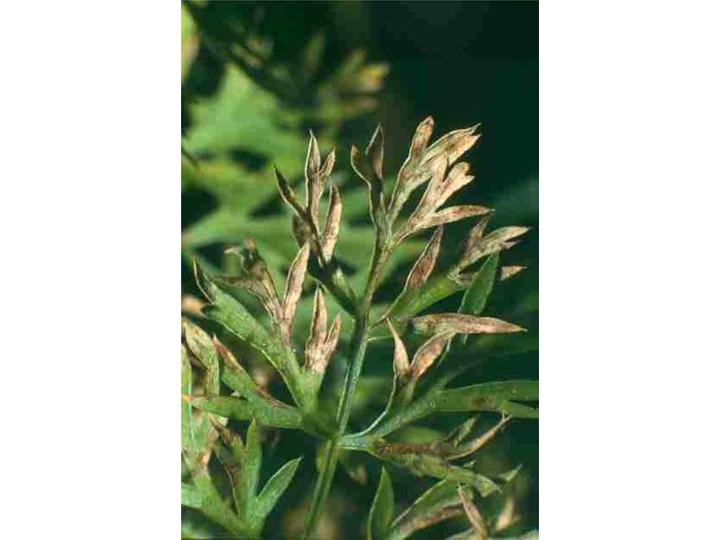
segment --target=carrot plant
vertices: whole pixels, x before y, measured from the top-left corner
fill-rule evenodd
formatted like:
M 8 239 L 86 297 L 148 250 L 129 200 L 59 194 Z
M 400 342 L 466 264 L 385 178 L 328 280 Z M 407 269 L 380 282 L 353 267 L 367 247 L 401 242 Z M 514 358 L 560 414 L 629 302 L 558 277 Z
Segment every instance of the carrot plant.
M 482 500 L 499 493 L 515 476 L 517 469 L 499 476 L 484 475 L 476 465 L 476 454 L 511 421 L 537 418 L 538 382 L 530 380 L 504 380 L 455 386 L 465 373 L 481 364 L 485 357 L 472 348 L 472 336 L 494 334 L 511 341 L 524 328 L 485 314 L 488 298 L 497 285 L 523 268 L 500 265 L 500 253 L 514 246 L 529 229 L 511 226 L 488 231 L 491 209 L 478 205 L 446 206 L 449 197 L 473 180 L 468 164 L 458 159 L 478 141 L 477 126 L 450 132 L 430 144 L 434 121 L 429 117 L 418 126 L 392 189 L 386 185 L 383 167 L 384 133 L 379 126 L 363 153 L 353 146 L 350 155 L 352 167 L 368 188 L 370 217 L 375 231 L 372 257 L 362 287 L 353 286 L 333 252 L 342 232 L 342 197 L 339 188 L 330 180 L 335 161 L 334 149 L 323 158 L 315 138 L 311 135 L 305 165 L 305 194 L 301 198 L 279 170 L 275 171 L 280 194 L 293 213 L 292 233 L 299 247 L 282 288 L 278 287 L 254 241 L 227 251 L 238 257 L 240 271 L 233 275 L 211 275 L 196 261 L 194 268 L 198 287 L 206 299 L 202 322 L 183 319 L 182 360 L 183 505 L 196 509 L 234 538 L 259 538 L 268 516 L 292 481 L 303 455 L 286 463 L 261 486 L 262 430 L 298 430 L 317 440 L 317 476 L 305 520 L 304 539 L 317 537 L 318 523 L 340 460 L 351 453 L 362 453 L 384 463 L 375 496 L 365 522 L 368 539 L 402 539 L 442 521 L 462 517 L 468 528 L 452 538 L 489 538 L 507 526 L 508 517 L 486 515 Z M 392 362 L 394 377 L 383 411 L 364 427 L 350 421 L 368 350 L 382 341 L 393 343 L 393 357 L 373 357 L 373 362 Z M 390 260 L 405 241 L 425 230 L 433 234 L 406 278 L 403 291 L 379 310 L 374 301 Z M 397 440 L 398 431 L 443 413 L 460 413 L 467 418 L 438 440 L 420 443 Z M 433 486 L 402 512 L 396 511 L 390 471 L 398 469 L 436 480 Z M 468 218 L 478 219 L 449 268 L 435 268 L 443 241 L 443 225 Z M 256 380 L 238 350 L 258 354 L 275 368 L 288 394 L 285 402 L 273 397 L 262 383 Z M 310 331 L 302 348 L 293 345 L 293 324 L 305 281 L 315 283 Z M 324 377 L 338 354 L 348 361 L 338 393 L 329 391 Z M 463 296 L 456 312 L 437 312 L 433 306 L 457 293 Z M 477 430 L 479 413 L 495 414 L 498 420 L 489 430 Z M 219 485 L 209 470 L 217 462 L 226 472 L 228 489 Z M 267 318 L 257 317 L 247 304 L 253 297 L 264 308 Z M 250 422 L 244 435 L 229 427 L 228 419 Z M 328 296 L 344 312 L 349 328 L 338 313 L 328 314 Z M 200 327 L 211 328 L 223 341 Z M 424 186 L 421 198 L 412 194 Z

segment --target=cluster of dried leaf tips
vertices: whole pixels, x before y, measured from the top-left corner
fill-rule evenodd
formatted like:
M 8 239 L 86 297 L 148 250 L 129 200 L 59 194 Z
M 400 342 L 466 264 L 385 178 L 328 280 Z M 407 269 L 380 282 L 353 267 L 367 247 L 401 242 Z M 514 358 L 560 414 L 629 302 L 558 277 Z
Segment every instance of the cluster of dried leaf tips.
M 281 196 L 293 211 L 293 231 L 300 248 L 289 269 L 282 299 L 253 241 L 229 251 L 241 258 L 240 276 L 220 278 L 220 282 L 244 288 L 258 298 L 269 316 L 273 329 L 269 333 L 237 302 L 198 268 L 198 283 L 210 302 L 207 315 L 230 329 L 232 333 L 259 349 L 281 374 L 298 408 L 280 402 L 256 386 L 229 350 L 213 338 L 213 350 L 224 366 L 222 380 L 237 392 L 237 397 L 189 399 L 193 406 L 209 413 L 241 419 L 263 420 L 275 427 L 302 429 L 322 439 L 335 441 L 334 452 L 341 448 L 363 451 L 421 475 L 456 483 L 446 499 L 456 506 L 447 516 L 463 508 L 477 538 L 487 537 L 487 527 L 464 485 L 474 486 L 483 497 L 499 489 L 497 483 L 472 470 L 469 463 L 461 466 L 449 464 L 476 452 L 502 429 L 512 417 L 537 418 L 537 410 L 517 402 L 537 400 L 536 381 L 508 381 L 444 390 L 446 386 L 462 369 L 429 389 L 418 386 L 426 372 L 442 369 L 442 359 L 451 352 L 457 335 L 460 348 L 471 334 L 510 334 L 525 330 L 518 325 L 481 314 L 494 284 L 522 271 L 524 266 L 498 267 L 498 252 L 511 248 L 528 229 L 524 227 L 503 227 L 485 234 L 491 210 L 478 204 L 443 207 L 450 197 L 473 180 L 468 163 L 456 161 L 478 141 L 477 126 L 454 131 L 429 144 L 434 122 L 430 116 L 417 127 L 407 158 L 400 169 L 390 199 L 386 202 L 383 171 L 384 133 L 378 126 L 363 154 L 352 146 L 350 164 L 368 186 L 371 216 L 376 232 L 376 242 L 365 289 L 360 295 L 349 286 L 334 255 L 340 229 L 342 204 L 339 188 L 329 181 L 335 162 L 334 149 L 322 160 L 317 140 L 311 133 L 305 166 L 305 203 L 301 202 L 280 171 L 275 170 Z M 368 334 L 387 328 L 394 344 L 394 381 L 385 411 L 365 430 L 347 435 L 342 419 L 337 427 L 326 423 L 331 414 L 317 414 L 322 379 L 340 339 L 341 326 L 339 313 L 329 326 L 324 289 L 352 316 L 363 334 L 349 344 L 363 348 L 347 353 L 361 363 L 352 367 L 359 375 Z M 429 444 L 401 444 L 385 440 L 387 435 L 434 412 L 489 411 L 500 413 L 501 419 L 494 427 L 464 443 L 478 418 L 471 418 L 446 438 Z M 383 276 L 384 265 L 395 249 L 408 237 L 431 227 L 436 230 L 407 276 L 403 290 L 379 318 L 367 322 L 372 297 Z M 319 284 L 315 291 L 310 333 L 305 344 L 303 366 L 298 363 L 292 343 L 292 327 L 305 278 L 309 272 Z M 482 216 L 468 236 L 459 259 L 446 270 L 436 271 L 445 224 L 475 216 Z M 419 314 L 436 302 L 464 289 L 464 297 L 457 313 Z M 402 335 L 409 331 L 426 336 L 411 358 Z M 413 192 L 424 184 L 428 184 L 417 206 L 403 219 L 401 213 Z M 356 382 L 348 374 L 338 410 L 349 405 Z M 320 202 L 329 183 L 330 194 L 324 224 L 320 227 Z M 418 529 L 400 520 L 390 537 L 404 538 L 402 531 Z M 212 424 L 227 444 L 229 430 L 213 419 Z M 206 393 L 219 391 L 216 385 L 205 388 Z M 209 452 L 199 460 L 207 462 Z

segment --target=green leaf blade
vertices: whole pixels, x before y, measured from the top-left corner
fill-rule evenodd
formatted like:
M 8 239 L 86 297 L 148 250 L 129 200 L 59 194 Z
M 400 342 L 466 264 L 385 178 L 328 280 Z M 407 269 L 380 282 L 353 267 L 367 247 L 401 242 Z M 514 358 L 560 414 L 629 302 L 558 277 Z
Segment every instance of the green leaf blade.
M 284 464 L 267 482 L 258 496 L 256 502 L 256 509 L 255 514 L 264 520 L 270 513 L 290 484 L 303 457 L 299 457 Z
M 524 380 L 511 380 L 498 382 L 484 383 L 442 391 L 435 398 L 435 410 L 439 412 L 493 411 L 501 411 L 501 407 L 512 400 L 519 401 L 536 401 L 539 397 L 539 388 L 538 381 Z
M 459 313 L 478 315 L 482 314 L 493 288 L 496 277 L 497 269 L 499 261 L 499 253 L 496 252 L 486 259 L 470 285 L 467 289 L 464 295 L 459 309 Z M 468 336 L 464 335 L 461 340 L 464 345 L 467 342 Z
M 386 537 L 394 512 L 394 491 L 390 477 L 385 468 L 383 466 L 379 484 L 369 514 L 367 529 L 367 540 L 379 540 Z

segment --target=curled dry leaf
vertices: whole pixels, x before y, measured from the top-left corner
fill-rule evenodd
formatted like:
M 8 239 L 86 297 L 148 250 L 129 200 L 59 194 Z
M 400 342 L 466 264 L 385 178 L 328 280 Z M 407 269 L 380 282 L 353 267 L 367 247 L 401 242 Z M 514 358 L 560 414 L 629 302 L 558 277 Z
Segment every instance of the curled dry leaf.
M 305 210 L 295 194 L 293 189 L 285 178 L 275 166 L 274 168 L 275 174 L 281 197 L 284 201 L 287 204 L 296 212 L 297 216 L 302 216 L 305 214 Z
M 333 148 L 326 157 L 324 162 L 320 169 L 319 174 L 321 178 L 327 178 L 332 173 L 336 159 L 335 147 Z
M 351 146 L 351 165 L 354 170 L 368 186 L 371 212 L 371 217 L 375 226 L 380 227 L 384 225 L 386 212 L 383 185 L 383 174 L 382 170 L 384 137 L 382 127 L 378 125 L 363 156 L 355 145 Z
M 342 206 L 342 202 L 338 188 L 333 184 L 331 184 L 330 193 L 330 200 L 325 223 L 321 244 L 323 256 L 326 260 L 330 260 L 333 255 L 334 249 L 338 239 L 341 224 Z
M 413 358 L 411 366 L 411 376 L 413 380 L 418 380 L 432 365 L 440 355 L 450 339 L 454 336 L 454 331 L 444 331 L 434 336 L 425 342 L 416 352 Z
M 508 498 L 505 502 L 494 524 L 494 532 L 502 532 L 518 522 L 519 518 L 515 511 L 515 504 L 514 499 Z
M 487 527 L 482 516 L 472 501 L 470 495 L 466 492 L 466 488 L 462 486 L 458 486 L 458 494 L 462 503 L 465 513 L 474 531 L 474 540 L 488 540 L 489 536 Z
M 307 268 L 309 253 L 309 244 L 304 244 L 289 268 L 282 306 L 283 315 L 280 326 L 283 340 L 287 346 L 290 344 L 290 335 L 292 322 L 302 290 L 302 286 Z
M 483 236 L 484 231 L 487 221 L 482 221 L 477 224 L 468 237 L 462 257 L 458 263 L 458 268 L 462 269 L 474 263 L 484 256 L 513 247 L 517 243 L 509 241 L 526 233 L 531 228 L 516 226 L 498 228 L 487 235 Z
M 409 357 L 405 346 L 389 318 L 386 321 L 394 341 L 394 348 L 393 367 L 396 376 L 401 379 L 405 379 L 410 371 Z
M 341 320 L 339 315 L 336 316 L 328 332 L 327 327 L 327 312 L 323 292 L 318 288 L 315 293 L 313 313 L 311 324 L 310 337 L 306 343 L 305 354 L 305 366 L 310 372 L 320 373 L 324 372 L 337 345 L 339 338 Z
M 500 272 L 500 281 L 503 281 L 523 271 L 528 268 L 525 266 L 502 266 Z
M 276 323 L 282 319 L 282 310 L 274 282 L 265 262 L 259 252 L 253 239 L 247 238 L 244 248 L 232 247 L 225 250 L 226 254 L 236 255 L 239 259 L 241 264 L 241 276 L 225 279 L 232 285 L 244 288 L 257 297 L 261 302 L 267 312 Z
M 305 174 L 307 182 L 312 177 L 317 175 L 319 173 L 321 165 L 321 158 L 318 143 L 311 129 L 305 165 Z
M 446 176 L 446 172 L 449 161 L 443 156 L 436 172 L 432 177 L 420 202 L 408 220 L 406 227 L 409 231 L 427 228 L 425 222 L 430 219 L 447 200 L 453 194 L 473 180 L 474 177 L 466 174 L 469 170 L 469 164 L 464 162 L 456 164 Z
M 434 120 L 432 116 L 427 116 L 417 127 L 411 143 L 408 159 L 419 159 L 421 155 L 425 150 L 432 134 L 434 127 Z
M 412 192 L 419 186 L 433 177 L 436 184 L 428 194 L 433 202 L 446 200 L 456 189 L 458 184 L 470 182 L 471 178 L 454 177 L 449 185 L 443 187 L 444 169 L 452 164 L 478 140 L 479 136 L 474 134 L 478 125 L 469 128 L 457 130 L 449 133 L 439 139 L 428 148 L 426 148 L 434 126 L 433 117 L 427 117 L 417 128 L 411 145 L 409 154 L 398 174 L 398 179 L 393 194 L 390 206 L 390 217 L 393 221 L 399 214 L 403 206 Z M 424 212 L 430 204 L 426 201 Z M 455 174 L 462 171 L 462 166 Z M 439 202 L 435 209 L 443 203 Z
M 322 186 L 320 178 L 321 157 L 317 141 L 312 131 L 310 131 L 310 138 L 306 157 L 305 170 L 306 202 L 309 214 L 312 220 L 317 224 L 317 214 L 319 205 L 319 201 L 322 193 Z
M 511 418 L 510 416 L 503 415 L 500 421 L 487 431 L 478 437 L 458 447 L 458 450 L 448 457 L 448 459 L 457 459 L 468 456 L 474 453 L 495 437 Z
M 282 198 L 294 209 L 300 218 L 311 223 L 317 231 L 318 225 L 318 215 L 319 205 L 327 179 L 331 173 L 335 162 L 335 149 L 328 154 L 324 162 L 322 162 L 317 140 L 311 130 L 304 171 L 306 199 L 306 208 L 301 205 L 289 184 L 276 168 L 275 171 Z
M 477 124 L 468 128 L 459 129 L 448 133 L 440 138 L 430 146 L 424 159 L 429 161 L 434 159 L 441 155 L 446 155 L 452 165 L 458 158 L 474 145 L 481 135 L 474 133 L 481 124 Z
M 421 228 L 428 228 L 456 221 L 474 216 L 487 214 L 493 211 L 489 208 L 478 205 L 460 205 L 446 208 L 434 214 L 428 219 L 424 221 Z
M 313 307 L 313 312 L 310 331 L 310 336 L 306 342 L 305 355 L 306 368 L 313 370 L 321 361 L 322 353 L 322 347 L 324 342 L 327 329 L 327 314 L 324 296 L 320 288 L 317 288 L 315 293 Z
M 380 180 L 383 180 L 383 173 L 382 169 L 383 165 L 384 149 L 384 132 L 381 125 L 378 125 L 366 149 L 366 154 L 375 177 Z
M 443 227 L 436 228 L 436 230 L 408 275 L 403 291 L 408 291 L 416 288 L 422 285 L 427 281 L 435 266 L 440 249 L 443 235 Z
M 466 314 L 452 313 L 426 315 L 410 319 L 415 330 L 423 334 L 427 334 L 441 332 L 452 332 L 460 334 L 501 334 L 526 331 L 525 329 L 514 324 L 490 317 L 480 317 Z
M 322 370 L 324 371 L 329 363 L 330 359 L 336 348 L 339 340 L 341 325 L 341 318 L 339 314 L 337 314 L 332 323 L 324 344 L 323 353 L 323 359 Z
M 203 301 L 194 296 L 187 294 L 183 294 L 181 302 L 181 309 L 182 313 L 192 315 L 198 317 L 202 317 L 202 310 L 205 305 Z
M 467 174 L 469 167 L 468 163 L 463 162 L 455 165 L 450 171 L 445 179 L 439 185 L 436 189 L 438 193 L 435 199 L 434 204 L 435 210 L 443 204 L 455 193 L 474 179 L 474 176 Z

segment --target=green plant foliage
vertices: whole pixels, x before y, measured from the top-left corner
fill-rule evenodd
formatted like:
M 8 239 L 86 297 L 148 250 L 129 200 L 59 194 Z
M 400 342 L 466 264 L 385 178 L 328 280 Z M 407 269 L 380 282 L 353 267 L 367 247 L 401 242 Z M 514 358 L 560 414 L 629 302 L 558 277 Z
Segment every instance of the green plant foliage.
M 538 381 L 488 378 L 479 383 L 454 385 L 467 371 L 484 365 L 485 360 L 535 348 L 536 336 L 518 325 L 492 316 L 490 294 L 503 288 L 505 280 L 519 272 L 518 267 L 500 267 L 501 257 L 529 230 L 525 227 L 503 227 L 487 233 L 490 209 L 477 205 L 445 205 L 452 195 L 473 180 L 468 164 L 457 160 L 478 141 L 477 126 L 451 132 L 430 143 L 434 121 L 428 117 L 418 127 L 392 189 L 385 186 L 383 129 L 378 127 L 364 151 L 351 148 L 352 167 L 365 184 L 370 208 L 369 266 L 359 279 L 348 279 L 341 257 L 344 188 L 331 181 L 336 151 L 321 153 L 322 144 L 311 134 L 304 167 L 305 198 L 299 196 L 278 169 L 278 190 L 293 216 L 293 231 L 277 232 L 277 243 L 294 235 L 286 277 L 274 270 L 252 239 L 228 251 L 237 262 L 234 272 L 212 272 L 195 260 L 196 285 L 205 298 L 193 319 L 184 318 L 182 347 L 183 505 L 196 510 L 230 534 L 251 538 L 260 536 L 266 520 L 291 484 L 302 457 L 284 463 L 260 490 L 263 430 L 282 429 L 316 441 L 316 460 L 317 475 L 305 523 L 304 538 L 314 537 L 339 464 L 357 481 L 367 480 L 366 462 L 384 464 L 367 520 L 366 536 L 373 539 L 402 539 L 447 520 L 470 522 L 471 528 L 455 537 L 486 538 L 507 528 L 513 517 L 488 511 L 483 501 L 506 500 L 506 491 L 516 480 L 519 467 L 500 474 L 483 469 L 480 452 L 510 424 L 538 418 Z M 391 304 L 378 309 L 374 297 L 385 276 L 394 268 L 391 261 L 410 237 L 429 228 L 435 231 L 406 278 L 405 287 Z M 445 224 L 481 216 L 449 268 L 437 270 Z M 434 479 L 434 485 L 396 518 L 392 472 Z M 403 432 L 449 414 L 461 418 L 450 431 L 426 429 L 431 438 L 422 442 L 403 440 Z M 274 368 L 286 403 L 274 396 L 251 372 L 250 357 Z M 368 395 L 375 383 L 363 373 L 367 355 L 376 363 L 392 364 L 393 379 Z M 303 301 L 311 303 L 304 347 L 297 345 L 297 322 Z M 464 289 L 462 300 L 456 308 L 431 311 L 437 303 Z M 363 399 L 372 405 L 380 399 L 381 413 L 373 418 L 362 406 Z M 227 484 L 212 474 L 215 461 L 226 471 Z M 238 433 L 238 422 L 249 422 L 244 442 Z M 411 193 L 423 186 L 424 193 L 417 203 Z M 392 355 L 375 346 L 392 342 Z M 315 293 L 302 297 L 311 282 Z M 489 428 L 479 420 L 496 419 Z M 369 427 L 355 430 L 357 422 Z M 341 376 L 326 376 L 335 369 Z

